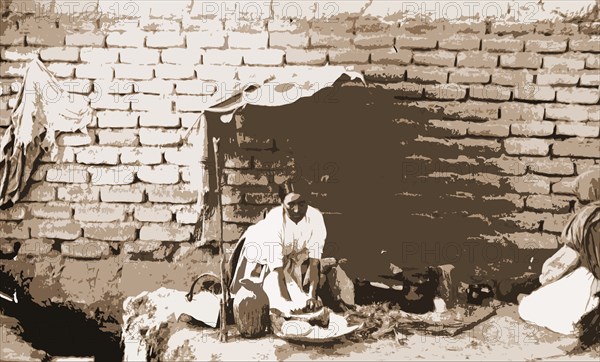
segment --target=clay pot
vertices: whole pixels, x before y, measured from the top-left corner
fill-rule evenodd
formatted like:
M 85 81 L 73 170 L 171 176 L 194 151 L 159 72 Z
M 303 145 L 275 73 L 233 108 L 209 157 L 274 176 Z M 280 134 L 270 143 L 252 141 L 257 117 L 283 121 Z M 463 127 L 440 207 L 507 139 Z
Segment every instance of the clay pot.
M 241 336 L 247 338 L 255 338 L 263 336 L 269 326 L 270 321 L 269 316 L 269 302 L 268 297 L 260 285 L 247 279 L 240 280 L 241 287 L 235 296 L 233 307 L 234 319 Z

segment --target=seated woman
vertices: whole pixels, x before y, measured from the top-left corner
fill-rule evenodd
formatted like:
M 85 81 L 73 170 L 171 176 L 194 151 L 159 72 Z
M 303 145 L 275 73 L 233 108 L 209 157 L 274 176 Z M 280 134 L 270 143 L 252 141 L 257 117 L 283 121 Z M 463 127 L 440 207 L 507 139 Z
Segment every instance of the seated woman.
M 542 273 L 539 278 L 542 286 L 531 294 L 523 298 L 519 306 L 519 314 L 523 320 L 542 326 L 559 333 L 566 334 L 574 334 L 583 316 L 587 315 L 599 307 L 600 302 L 598 296 L 600 292 L 600 168 L 594 167 L 576 178 L 576 191 L 578 199 L 584 204 L 569 221 L 562 234 L 561 238 L 564 245 L 551 257 L 544 263 Z M 593 328 L 598 329 L 600 325 L 600 320 L 595 319 L 596 326 L 583 326 L 583 330 Z
M 307 204 L 305 197 L 306 193 L 296 189 L 290 182 L 280 186 L 279 196 L 282 203 L 268 212 L 263 220 L 248 228 L 241 238 L 244 242 L 231 284 L 231 292 L 234 296 L 240 287 L 239 281 L 246 278 L 251 279 L 257 283 L 261 283 L 269 299 L 269 305 L 288 315 L 292 310 L 306 307 L 313 309 L 321 305 L 321 301 L 316 297 L 319 280 L 319 267 L 327 233 L 323 217 L 319 210 Z

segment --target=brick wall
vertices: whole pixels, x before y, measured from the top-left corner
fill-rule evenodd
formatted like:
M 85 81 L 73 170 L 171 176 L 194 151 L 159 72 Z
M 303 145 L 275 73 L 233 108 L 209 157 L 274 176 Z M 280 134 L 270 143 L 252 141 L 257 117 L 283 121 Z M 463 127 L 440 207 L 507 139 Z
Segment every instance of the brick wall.
M 181 138 L 198 117 L 202 97 L 213 84 L 236 73 L 270 71 L 277 67 L 347 65 L 363 72 L 369 86 L 342 86 L 337 103 L 320 102 L 317 110 L 333 119 L 328 129 L 368 129 L 375 114 L 373 129 L 384 132 L 396 124 L 399 139 L 380 135 L 392 147 L 401 147 L 399 153 L 367 154 L 366 162 L 384 159 L 395 166 L 389 175 L 401 176 L 397 184 L 384 189 L 399 200 L 397 220 L 405 220 L 407 240 L 418 241 L 419 232 L 443 224 L 449 241 L 504 242 L 521 248 L 546 249 L 557 247 L 557 238 L 575 203 L 567 185 L 584 169 L 600 162 L 600 23 L 580 18 L 571 21 L 533 22 L 478 21 L 466 22 L 406 20 L 397 22 L 342 12 L 331 18 L 289 18 L 266 15 L 258 18 L 205 16 L 198 1 L 177 1 L 164 5 L 142 2 L 130 9 L 106 3 L 97 12 L 81 6 L 79 16 L 28 13 L 29 2 L 12 1 L 6 6 L 14 12 L 2 21 L 0 124 L 5 128 L 26 63 L 37 51 L 48 68 L 74 92 L 90 94 L 97 116 L 87 135 L 66 133 L 58 139 L 60 163 L 43 158 L 27 196 L 15 206 L 0 213 L 2 250 L 8 253 L 16 242 L 22 244 L 20 253 L 41 254 L 60 252 L 64 257 L 87 258 L 139 255 L 166 258 L 190 238 L 197 215 L 195 186 L 190 185 L 190 169 L 200 162 L 188 146 L 180 147 Z M 225 146 L 223 203 L 226 238 L 231 242 L 266 209 L 277 203 L 275 186 L 300 168 L 305 172 L 310 163 L 295 163 L 312 139 L 291 136 L 261 124 L 274 110 L 248 110 L 227 126 L 209 119 L 209 134 L 223 136 Z M 330 215 L 332 235 L 347 240 L 339 210 L 350 213 L 352 205 L 338 206 L 326 200 L 345 200 L 330 183 L 319 180 L 315 187 L 327 195 L 316 203 Z M 342 108 L 358 110 L 372 102 L 381 107 L 353 119 L 335 118 Z M 329 154 L 324 150 L 313 157 L 339 165 L 350 165 L 349 155 Z M 286 107 L 279 111 L 291 117 L 302 108 Z M 305 120 L 315 130 L 323 125 Z M 339 246 L 331 254 L 346 255 Z M 443 237 L 425 232 L 420 237 Z

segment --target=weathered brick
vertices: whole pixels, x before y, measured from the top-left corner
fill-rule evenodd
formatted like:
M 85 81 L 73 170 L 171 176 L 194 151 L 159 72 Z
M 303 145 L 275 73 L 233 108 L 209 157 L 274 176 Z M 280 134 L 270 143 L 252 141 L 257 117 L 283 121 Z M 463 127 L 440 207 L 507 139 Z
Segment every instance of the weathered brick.
M 469 89 L 469 96 L 474 99 L 485 100 L 501 100 L 505 101 L 510 99 L 512 93 L 510 88 L 503 87 L 498 85 L 480 85 L 472 84 Z
M 136 81 L 133 83 L 135 92 L 150 94 L 162 95 L 171 94 L 174 86 L 174 82 L 172 81 L 160 79 L 154 79 L 150 80 L 146 80 Z
M 180 224 L 195 225 L 198 221 L 200 213 L 197 211 L 195 207 L 185 207 L 177 209 L 175 213 L 175 217 L 176 221 Z
M 446 66 L 451 67 L 455 65 L 456 53 L 448 51 L 442 50 L 436 50 L 438 51 L 420 52 L 415 52 L 413 55 L 413 60 L 414 64 L 427 65 Z
M 105 40 L 105 35 L 100 32 L 87 31 L 89 32 L 77 32 L 70 34 L 66 34 L 65 40 L 66 46 L 77 46 L 81 47 L 86 46 L 94 46 L 103 47 Z
M 392 47 L 394 44 L 394 36 L 389 34 L 376 34 L 360 33 L 355 36 L 354 41 L 354 45 L 358 48 L 379 48 Z
M 253 172 L 248 172 L 229 170 L 225 170 L 226 178 L 226 183 L 229 185 L 261 185 L 266 186 L 269 182 L 267 176 L 264 174 Z
M 463 67 L 475 67 L 492 68 L 497 66 L 498 62 L 498 55 L 490 53 L 483 51 L 462 51 L 457 53 L 457 66 Z
M 146 222 L 170 222 L 173 218 L 172 211 L 165 205 L 136 205 L 134 209 L 134 216 L 136 220 Z
M 262 219 L 263 212 L 268 208 L 263 206 L 247 205 L 223 205 L 223 221 L 227 222 L 242 223 L 255 223 Z
M 74 219 L 79 221 L 92 222 L 113 222 L 124 221 L 127 213 L 127 209 L 124 205 L 114 204 L 83 204 L 79 205 L 75 205 L 75 210 Z
M 532 136 L 536 137 L 551 136 L 554 132 L 554 123 L 549 121 L 524 121 L 526 122 L 513 123 L 511 126 L 511 134 L 519 136 Z
M 187 47 L 191 49 L 210 48 L 221 48 L 225 46 L 226 42 L 226 32 L 220 30 L 215 31 L 205 31 L 189 33 L 186 33 L 186 37 Z
M 424 86 L 424 94 L 426 98 L 434 99 L 447 100 L 458 100 L 466 98 L 466 93 L 467 87 L 454 84 L 428 84 Z
M 245 195 L 244 199 L 247 204 L 258 205 L 271 205 L 278 204 L 281 202 L 277 193 L 268 193 L 252 192 Z
M 192 166 L 200 164 L 200 157 L 197 148 L 186 146 L 187 147 L 165 149 L 164 156 L 166 162 L 171 164 L 185 166 Z
M 139 148 L 135 147 L 126 147 L 121 149 L 121 163 L 128 164 L 154 165 L 162 163 L 162 150 L 158 148 L 143 147 Z
M 270 32 L 285 32 L 294 33 L 303 32 L 307 31 L 310 27 L 309 21 L 305 19 L 292 17 L 288 17 L 274 18 L 268 20 L 268 28 Z
M 180 22 L 175 20 L 169 19 L 163 19 L 142 18 L 140 21 L 139 27 L 146 31 L 150 32 L 167 31 L 181 31 L 181 26 Z
M 492 72 L 492 82 L 499 85 L 510 86 L 520 86 L 526 83 L 531 83 L 534 81 L 534 77 L 532 73 L 526 70 L 515 70 L 497 69 Z
M 511 233 L 504 236 L 508 241 L 516 245 L 520 249 L 556 249 L 558 246 L 558 237 L 555 235 L 543 233 L 521 232 Z
M 507 154 L 512 155 L 531 155 L 544 156 L 548 154 L 549 152 L 550 141 L 545 139 L 531 138 L 509 138 L 504 141 L 504 146 Z
M 159 146 L 174 145 L 178 144 L 181 140 L 182 135 L 179 130 L 168 130 L 158 129 L 144 128 L 140 128 L 139 133 L 140 141 L 142 145 L 153 146 Z
M 25 63 L 14 63 L 2 62 L 0 65 L 0 77 L 5 78 L 22 78 L 25 73 L 26 67 Z
M 126 32 L 113 32 L 109 34 L 106 39 L 106 43 L 108 47 L 126 47 L 143 48 L 146 37 L 146 33 L 139 31 L 128 31 Z
M 598 71 L 591 71 L 589 72 L 583 72 L 581 75 L 580 85 L 585 86 L 599 86 L 600 84 L 600 72 Z
M 154 77 L 154 69 L 152 66 L 148 66 L 131 64 L 115 64 L 114 67 L 115 74 L 115 78 L 120 79 L 146 80 L 150 79 Z
M 574 165 L 572 161 L 568 159 L 556 159 L 548 160 L 550 159 L 528 158 L 523 158 L 523 161 L 528 163 L 528 166 L 531 171 L 537 174 L 548 175 L 553 175 L 566 176 L 573 175 L 575 171 Z
M 135 84 L 134 81 L 126 80 L 118 80 L 98 79 L 94 81 L 94 95 L 100 96 L 113 94 L 118 95 L 124 95 L 133 93 Z M 122 99 L 126 102 L 133 97 L 116 97 L 112 97 L 116 102 Z
M 596 89 L 586 88 L 574 88 L 570 87 L 568 88 L 558 88 L 557 90 L 556 99 L 558 102 L 565 103 L 594 104 L 598 103 L 600 99 L 600 90 Z
M 137 166 L 121 165 L 113 167 L 89 167 L 90 180 L 93 185 L 127 185 L 133 183 L 137 170 Z
M 271 152 L 259 152 L 254 153 L 253 160 L 253 167 L 260 170 L 263 169 L 267 170 L 280 169 L 293 168 L 295 163 L 293 158 L 289 155 L 284 153 L 278 152 L 273 153 Z
M 52 220 L 48 219 L 44 220 L 32 219 L 28 221 L 31 231 L 31 236 L 35 238 L 46 238 L 66 240 L 74 240 L 82 235 L 82 230 L 80 224 L 69 220 Z
M 581 36 L 579 37 L 571 38 L 569 42 L 569 49 L 573 51 L 590 52 L 600 52 L 600 36 Z
M 518 103 L 505 103 L 500 106 L 501 119 L 511 120 L 530 121 L 542 120 L 544 117 L 544 106 L 524 103 Z
M 149 65 L 158 64 L 160 56 L 160 52 L 156 49 L 134 48 L 128 48 L 119 50 L 119 57 L 121 63 L 130 64 Z
M 244 64 L 248 65 L 275 66 L 283 65 L 284 51 L 279 49 L 265 49 L 263 50 L 257 50 L 247 51 L 243 53 L 243 60 Z
M 587 107 L 578 105 L 551 104 L 550 104 L 545 104 L 545 118 L 550 119 L 575 121 L 579 122 L 588 120 L 589 110 Z
M 518 52 L 511 54 L 504 54 L 500 55 L 500 66 L 508 68 L 525 68 L 536 69 L 541 67 L 542 63 L 542 56 L 536 53 L 526 52 Z
M 568 72 L 559 73 L 556 71 L 552 71 L 540 70 L 537 75 L 536 81 L 538 85 L 576 85 L 579 81 L 579 75 L 571 72 L 567 73 Z
M 395 98 L 408 98 L 419 99 L 423 97 L 424 85 L 415 83 L 408 82 L 404 82 L 400 81 L 395 83 L 377 84 L 369 84 L 369 88 L 378 89 L 383 89 L 388 90 L 393 92 Z
M 123 223 L 87 223 L 83 224 L 83 233 L 84 237 L 92 239 L 117 242 L 132 241 L 136 239 L 137 229 L 137 225 L 134 223 L 129 223 L 125 222 Z
M 133 112 L 113 111 L 102 111 L 96 113 L 98 120 L 98 127 L 103 128 L 133 128 L 137 127 L 138 121 L 138 114 Z
M 24 47 L 18 46 L 20 47 L 16 47 L 4 48 L 0 50 L 0 56 L 2 60 L 7 61 L 11 61 L 15 62 L 22 61 L 29 61 L 33 59 L 37 58 L 37 54 L 38 48 L 28 47 Z
M 508 137 L 510 128 L 510 124 L 498 121 L 494 121 L 490 122 L 479 123 L 473 122 L 469 123 L 468 128 L 468 135 L 476 136 L 493 137 Z
M 237 188 L 230 186 L 223 186 L 222 190 L 221 199 L 223 205 L 237 204 L 242 202 L 242 193 Z
M 193 226 L 185 226 L 174 223 L 151 223 L 141 227 L 139 235 L 140 240 L 145 241 L 175 242 L 184 242 L 190 240 L 193 230 Z
M 491 76 L 490 72 L 486 70 L 465 68 L 459 68 L 451 72 L 450 71 L 449 82 L 452 83 L 489 83 Z
M 543 226 L 543 231 L 550 232 L 558 234 L 562 233 L 563 230 L 571 217 L 571 214 L 551 214 L 545 218 Z
M 553 194 L 568 195 L 575 195 L 576 186 L 575 177 L 563 177 L 558 181 L 552 183 L 551 189 Z
M 347 48 L 345 49 L 333 49 L 329 51 L 329 60 L 331 64 L 364 64 L 368 63 L 370 55 L 369 51 Z
M 223 228 L 223 241 L 226 242 L 234 242 L 238 240 L 244 232 L 246 228 L 245 226 L 240 225 L 233 223 L 224 223 Z
M 173 48 L 162 50 L 161 55 L 161 59 L 162 63 L 169 64 L 190 65 L 194 65 L 201 64 L 202 56 L 204 52 L 202 49 L 198 48 L 186 49 L 188 48 Z
M 45 179 L 49 182 L 66 183 L 87 183 L 89 176 L 87 168 L 80 165 L 72 164 L 63 164 L 61 165 L 55 165 L 47 171 Z
M 527 174 L 522 176 L 514 176 L 509 178 L 509 182 L 513 190 L 518 193 L 529 194 L 550 194 L 550 187 L 551 183 L 550 178 L 543 176 L 532 174 Z
M 135 146 L 139 145 L 138 131 L 134 129 L 120 129 L 116 130 L 110 129 L 112 130 L 98 130 L 96 133 L 98 137 L 98 142 L 100 145 L 115 146 Z
M 351 34 L 345 34 L 341 35 L 317 33 L 313 31 L 309 31 L 310 39 L 310 44 L 312 48 L 334 48 L 339 49 L 350 48 L 352 45 L 352 38 Z
M 573 23 L 564 23 L 556 21 L 545 21 L 536 23 L 536 33 L 547 35 L 555 35 L 553 34 L 562 35 L 573 35 L 577 34 L 578 30 L 578 25 Z
M 527 209 L 532 209 L 538 211 L 563 212 L 568 212 L 570 208 L 570 202 L 574 199 L 567 197 L 563 196 L 551 195 L 531 195 L 527 197 L 525 203 Z
M 21 246 L 18 251 L 18 254 L 23 255 L 37 255 L 35 256 L 46 255 L 52 253 L 53 249 L 54 240 L 49 239 L 45 238 L 34 238 L 34 239 L 21 240 Z
M 0 220 L 7 221 L 22 220 L 25 216 L 26 211 L 24 207 L 23 206 L 15 205 L 8 209 L 4 210 L 0 210 Z
M 269 36 L 268 32 L 258 32 L 254 33 L 244 32 L 228 32 L 228 44 L 231 49 L 266 49 L 268 45 Z
M 45 31 L 39 31 L 39 30 L 34 33 L 28 33 L 26 37 L 27 44 L 30 45 L 56 46 L 65 46 L 65 35 L 62 30 L 56 29 L 48 29 Z
M 600 125 L 595 122 L 591 123 L 567 122 L 557 122 L 556 127 L 556 134 L 559 135 L 575 136 L 580 137 L 600 137 Z
M 57 204 L 53 203 L 51 204 L 33 204 L 29 205 L 29 209 L 32 216 L 37 218 L 46 219 L 67 219 L 71 218 L 72 210 L 70 206 L 61 203 Z
M 96 91 L 90 96 L 91 100 L 91 106 L 97 110 L 117 110 L 126 111 L 130 109 L 130 103 L 132 99 L 132 96 L 128 95 L 109 94 L 103 93 L 99 93 L 102 91 Z
M 75 69 L 75 74 L 77 78 L 100 79 L 112 79 L 114 71 L 112 67 L 107 65 L 101 64 L 78 64 Z
M 176 88 L 175 90 L 177 94 L 194 95 L 206 95 L 208 96 L 213 94 L 217 91 L 218 83 L 213 81 L 197 80 L 182 80 L 175 83 Z M 176 125 L 179 126 L 179 124 Z
M 407 80 L 419 83 L 446 83 L 448 78 L 448 71 L 443 69 L 432 68 L 426 67 L 407 67 Z
M 117 202 L 138 203 L 143 202 L 144 196 L 144 190 L 142 186 L 136 185 L 128 185 L 124 186 L 104 186 L 100 188 L 100 198 L 102 202 Z
M 95 146 L 90 146 L 80 149 L 76 154 L 77 162 L 85 164 L 108 164 L 117 165 L 119 157 L 119 152 L 118 148 Z
M 545 86 L 534 84 L 522 84 L 524 85 L 515 87 L 513 92 L 515 100 L 536 101 L 552 101 L 555 99 L 556 95 L 555 89 L 549 86 Z
M 596 20 L 592 22 L 587 22 L 589 21 L 579 23 L 579 27 L 580 33 L 590 35 L 599 35 L 600 33 L 600 23 L 596 18 Z
M 231 49 L 223 50 L 207 49 L 203 57 L 203 64 L 216 65 L 229 65 L 238 66 L 242 64 L 244 53 L 242 50 Z
M 104 63 L 116 63 L 118 60 L 119 53 L 118 49 L 92 48 L 82 48 L 80 51 L 80 58 L 82 62 L 99 64 Z
M 442 111 L 446 118 L 466 120 L 484 120 L 497 119 L 499 107 L 498 104 L 482 102 L 472 102 L 452 102 L 444 103 L 442 107 Z
M 559 53 L 567 51 L 567 42 L 566 38 L 548 37 L 537 37 L 530 39 L 526 40 L 525 45 L 525 50 L 527 51 L 545 53 Z
M 481 41 L 479 36 L 470 34 L 454 34 L 444 39 L 440 39 L 438 43 L 440 49 L 455 50 L 479 50 Z
M 82 184 L 84 185 L 79 185 L 61 186 L 57 188 L 58 200 L 70 202 L 99 202 L 99 187 L 93 186 Z M 49 200 L 34 200 L 37 201 L 51 201 Z M 52 200 L 55 198 L 53 196 Z
M 586 68 L 592 69 L 596 69 L 600 68 L 600 54 L 590 54 L 586 59 Z
M 553 71 L 565 71 L 580 70 L 584 69 L 585 65 L 585 57 L 583 56 L 568 54 L 570 55 L 552 56 L 548 55 L 543 57 L 543 67 L 549 69 Z
M 111 254 L 110 247 L 107 242 L 95 240 L 91 240 L 84 238 L 80 238 L 71 242 L 65 242 L 61 243 L 61 253 L 63 256 L 81 259 L 100 259 L 109 257 Z
M 600 158 L 600 139 L 578 138 L 569 138 L 562 141 L 556 141 L 553 146 L 552 150 L 554 155 L 561 156 L 586 157 L 591 158 Z
M 179 169 L 178 165 L 170 165 L 148 166 L 144 165 L 140 166 L 137 172 L 137 176 L 141 181 L 154 184 L 174 184 L 178 183 L 180 178 Z
M 309 44 L 309 36 L 307 32 L 301 33 L 277 32 L 271 32 L 269 35 L 269 47 L 276 49 L 299 48 L 307 48 Z
M 500 21 L 492 22 L 491 31 L 493 34 L 504 35 L 512 35 L 517 36 L 529 34 L 535 32 L 535 24 L 531 23 L 522 22 Z
M 42 60 L 47 61 L 54 61 L 75 62 L 79 60 L 79 48 L 73 47 L 50 47 L 48 48 L 44 48 L 40 50 L 40 56 Z
M 164 95 L 154 95 L 140 94 L 136 94 L 131 97 L 130 96 L 131 106 L 132 109 L 138 111 L 152 111 L 159 114 L 163 114 L 171 111 L 172 107 L 172 101 L 168 96 Z
M 190 79 L 194 78 L 195 74 L 194 65 L 190 64 L 185 65 L 165 64 L 160 64 L 155 67 L 155 74 L 157 78 L 168 79 Z
M 524 50 L 524 44 L 522 40 L 514 39 L 510 37 L 506 37 L 504 38 L 490 38 L 482 40 L 482 50 L 486 51 L 497 52 L 519 52 Z
M 410 64 L 412 57 L 412 51 L 405 49 L 398 49 L 392 48 L 390 49 L 379 49 L 372 51 L 371 56 L 371 62 L 378 64 L 396 64 L 401 65 Z
M 25 40 L 25 34 L 15 28 L 5 29 L 0 35 L 0 45 L 12 46 L 19 45 L 23 45 Z
M 60 78 L 72 78 L 75 70 L 75 64 L 73 63 L 63 63 L 53 62 L 55 63 L 50 63 L 47 67 L 48 69 L 55 77 Z
M 327 51 L 323 49 L 313 49 L 309 50 L 299 49 L 286 49 L 286 63 L 292 65 L 325 65 L 327 58 Z
M 468 124 L 467 122 L 457 121 L 430 120 L 427 127 L 428 135 L 439 137 L 459 137 L 467 135 Z
M 423 49 L 432 49 L 436 48 L 437 44 L 437 39 L 432 37 L 422 36 L 411 36 L 401 35 L 396 38 L 395 46 L 398 48 Z
M 87 95 L 91 93 L 93 84 L 90 80 L 84 79 L 65 79 L 59 81 L 60 86 L 68 92 L 71 93 L 83 94 Z
M 26 223 L 20 222 L 19 223 L 15 222 L 4 222 L 0 224 L 0 238 L 5 239 L 29 239 L 30 235 L 30 230 Z

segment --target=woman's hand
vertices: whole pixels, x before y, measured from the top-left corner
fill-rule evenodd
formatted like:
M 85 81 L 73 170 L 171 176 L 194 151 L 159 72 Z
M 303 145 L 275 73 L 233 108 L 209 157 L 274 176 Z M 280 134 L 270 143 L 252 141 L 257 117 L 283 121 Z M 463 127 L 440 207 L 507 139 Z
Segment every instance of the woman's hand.
M 309 311 L 314 311 L 322 307 L 323 305 L 321 301 L 317 298 L 312 298 L 312 297 L 307 300 L 306 307 Z

